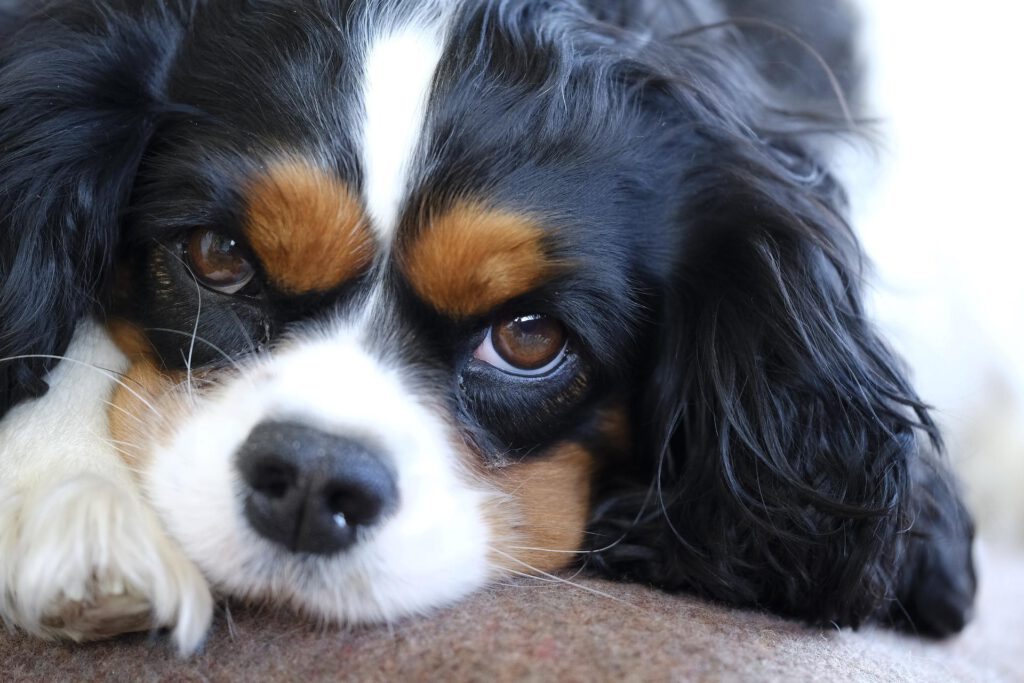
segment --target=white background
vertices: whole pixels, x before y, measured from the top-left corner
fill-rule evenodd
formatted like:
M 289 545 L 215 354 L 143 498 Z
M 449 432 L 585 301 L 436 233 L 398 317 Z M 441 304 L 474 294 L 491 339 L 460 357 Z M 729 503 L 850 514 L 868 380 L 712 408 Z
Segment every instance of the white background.
M 1024 541 L 1024 4 L 1015 0 L 860 0 L 864 11 L 864 53 L 870 72 L 872 110 L 882 118 L 883 143 L 878 158 L 857 172 L 855 214 L 859 231 L 876 266 L 875 309 L 897 345 L 913 365 L 924 398 L 937 405 L 986 531 Z

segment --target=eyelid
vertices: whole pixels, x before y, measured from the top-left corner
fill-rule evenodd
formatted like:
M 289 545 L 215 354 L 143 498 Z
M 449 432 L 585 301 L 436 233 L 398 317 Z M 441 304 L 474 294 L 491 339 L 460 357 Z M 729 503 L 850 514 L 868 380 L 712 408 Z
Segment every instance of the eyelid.
M 485 338 L 473 353 L 474 358 L 495 368 L 509 375 L 526 378 L 541 377 L 550 373 L 561 364 L 568 352 L 569 344 L 568 338 L 557 355 L 551 362 L 540 368 L 533 370 L 526 370 L 514 367 L 502 358 L 494 346 L 493 339 L 493 326 L 488 328 Z
M 239 293 L 247 288 L 252 282 L 255 276 L 254 272 L 250 274 L 246 279 L 242 280 L 235 284 L 227 286 L 214 286 L 210 284 L 205 284 L 206 287 L 219 293 L 231 296 Z

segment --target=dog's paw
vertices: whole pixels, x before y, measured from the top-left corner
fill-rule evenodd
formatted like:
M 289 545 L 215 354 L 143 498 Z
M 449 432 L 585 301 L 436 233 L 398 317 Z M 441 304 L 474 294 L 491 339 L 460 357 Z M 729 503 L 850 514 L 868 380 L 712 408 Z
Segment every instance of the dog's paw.
M 50 488 L 13 495 L 0 504 L 0 612 L 8 622 L 40 636 L 84 641 L 107 638 L 118 634 L 169 627 L 179 651 L 188 654 L 199 647 L 209 627 L 213 604 L 208 585 L 194 564 L 169 540 L 150 509 L 140 502 L 134 492 L 96 475 L 82 475 Z

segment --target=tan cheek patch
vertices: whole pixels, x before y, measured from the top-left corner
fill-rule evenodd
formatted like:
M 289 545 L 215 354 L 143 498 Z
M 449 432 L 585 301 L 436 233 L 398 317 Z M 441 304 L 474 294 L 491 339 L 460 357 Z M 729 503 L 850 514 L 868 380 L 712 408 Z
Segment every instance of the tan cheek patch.
M 327 291 L 336 288 L 365 270 L 370 265 L 374 253 L 373 240 L 362 206 L 346 185 L 326 172 L 299 161 L 289 161 L 276 164 L 249 184 L 246 191 L 246 232 L 251 247 L 261 261 L 271 281 L 281 290 L 295 294 Z
M 489 472 L 488 476 L 504 496 L 497 498 L 484 513 L 492 529 L 494 549 L 493 564 L 505 570 L 528 573 L 549 572 L 565 567 L 574 559 L 573 553 L 581 547 L 590 511 L 594 460 L 591 454 L 578 444 L 565 444 L 550 454 L 525 462 Z
M 401 257 L 401 264 L 405 274 L 417 294 L 436 309 L 455 318 L 482 314 L 515 297 L 524 294 L 540 285 L 553 274 L 557 266 L 545 253 L 543 246 L 544 231 L 532 219 L 510 212 L 489 209 L 477 203 L 462 203 L 436 219 L 430 221 L 405 249 Z
M 129 371 L 119 377 L 120 381 L 109 403 L 108 414 L 110 434 L 113 444 L 127 463 L 136 471 L 148 462 L 154 445 L 170 437 L 171 430 L 186 417 L 185 405 L 180 399 L 176 400 L 179 385 L 185 380 L 185 372 L 168 373 L 158 366 L 152 353 L 152 349 L 141 330 L 126 322 L 114 322 L 108 328 L 115 343 L 132 361 Z
M 154 445 L 168 439 L 175 424 L 184 419 L 186 412 L 182 402 L 165 400 L 184 379 L 184 372 L 178 377 L 167 375 L 152 362 L 145 360 L 139 360 L 133 364 L 127 373 L 121 377 L 123 384 L 116 389 L 108 411 L 111 436 L 123 459 L 135 469 L 148 463 Z

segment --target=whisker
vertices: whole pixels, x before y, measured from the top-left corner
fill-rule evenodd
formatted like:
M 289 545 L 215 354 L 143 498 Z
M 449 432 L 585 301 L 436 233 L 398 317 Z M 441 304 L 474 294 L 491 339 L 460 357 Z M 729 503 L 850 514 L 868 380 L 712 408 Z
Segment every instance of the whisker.
M 0 363 L 18 360 L 37 359 L 44 359 L 57 360 L 61 362 L 68 362 L 85 367 L 100 373 L 114 381 L 125 389 L 148 408 L 158 417 L 163 420 L 164 416 L 149 402 L 127 384 L 124 380 L 120 379 L 123 373 L 119 373 L 93 364 L 68 357 L 48 354 L 25 354 L 27 355 L 12 356 L 0 359 Z
M 139 424 L 144 426 L 147 424 L 143 420 L 133 413 L 121 406 L 109 400 L 105 400 L 102 402 L 111 408 L 115 409 L 123 414 L 139 423 Z
M 139 450 L 143 450 L 143 447 L 141 445 L 131 442 L 109 438 L 104 438 L 103 440 L 111 444 L 134 449 Z
M 116 451 L 122 456 L 127 459 L 132 459 L 136 458 L 138 454 L 130 453 L 124 450 L 113 444 L 109 443 L 107 444 Z M 134 469 L 126 466 L 128 470 L 137 473 L 141 473 L 141 470 Z
M 510 549 L 522 551 L 541 552 L 556 554 L 561 554 L 572 555 L 592 553 L 598 551 L 570 550 L 563 550 L 544 548 L 520 546 L 508 546 Z
M 549 586 L 552 585 L 560 585 L 560 582 L 541 576 L 539 576 L 516 570 L 506 568 L 502 568 L 503 571 L 516 576 L 530 580 L 540 582 Z M 514 587 L 529 587 L 522 584 L 507 583 L 503 585 Z
M 130 464 L 139 457 L 139 453 L 131 453 L 122 449 L 115 441 L 101 437 L 90 430 L 89 433 L 100 441 L 105 443 L 122 456 L 122 466 L 129 472 L 140 477 L 145 475 L 145 471 Z M 132 445 L 133 447 L 141 449 L 141 447 Z
M 243 323 L 240 317 L 234 310 L 230 310 L 229 312 L 235 325 L 242 334 L 248 345 L 249 354 L 256 354 L 259 350 L 252 336 L 251 332 Z
M 600 590 L 592 588 L 550 573 L 542 571 L 526 562 L 515 557 L 496 548 L 491 547 L 490 550 L 521 566 L 538 575 L 548 578 L 554 582 L 561 583 L 630 607 L 635 608 L 633 604 Z M 509 569 L 510 573 L 515 571 Z
M 229 605 L 225 602 L 223 606 L 225 619 L 226 622 L 229 640 L 233 642 L 237 640 L 238 636 L 235 622 Z
M 198 335 L 198 329 L 202 311 L 202 287 L 192 269 L 178 254 L 176 254 L 164 245 L 161 245 L 165 252 L 178 261 L 185 269 L 193 280 L 196 287 L 197 301 L 197 310 L 192 334 L 190 340 L 187 358 L 184 358 L 186 367 L 187 388 L 189 399 L 194 402 L 192 390 L 192 363 L 196 338 Z
M 189 335 L 188 333 L 180 330 L 176 330 L 168 328 L 152 327 L 148 327 L 143 330 L 149 332 L 158 332 L 171 334 L 175 334 L 188 337 L 192 337 L 194 341 L 198 341 L 208 346 L 220 354 L 226 360 L 233 365 L 235 369 L 240 372 L 244 369 L 238 361 L 220 347 L 208 340 L 200 336 Z

